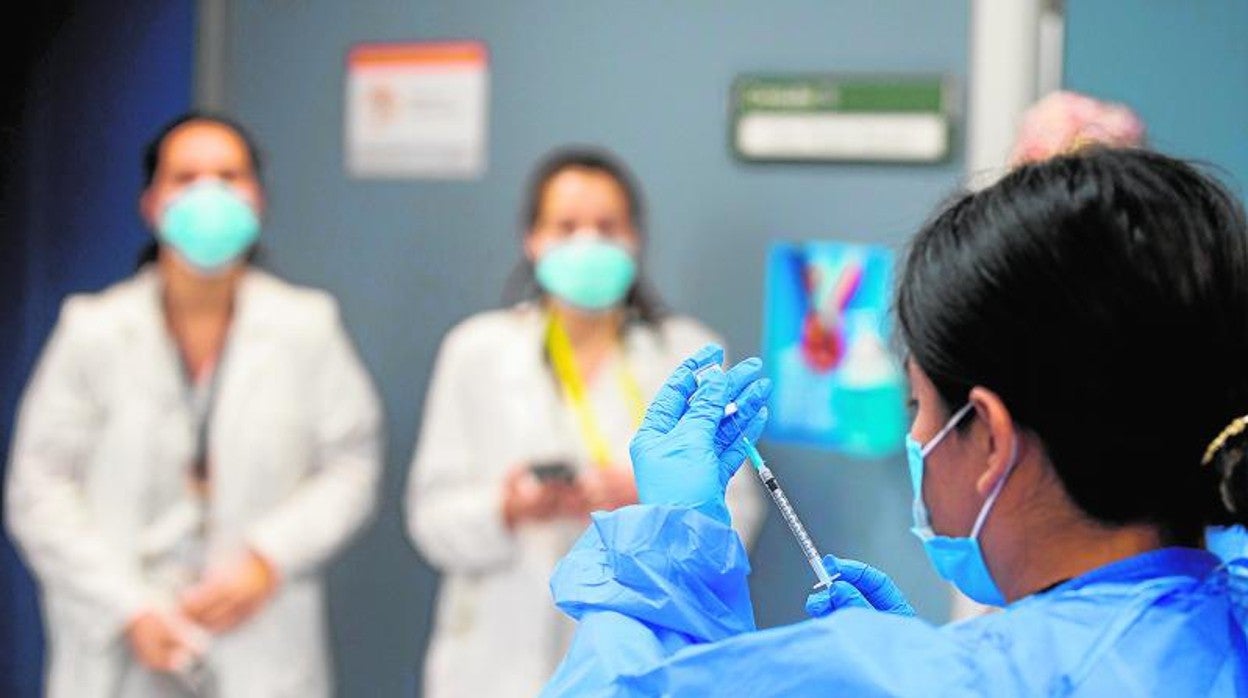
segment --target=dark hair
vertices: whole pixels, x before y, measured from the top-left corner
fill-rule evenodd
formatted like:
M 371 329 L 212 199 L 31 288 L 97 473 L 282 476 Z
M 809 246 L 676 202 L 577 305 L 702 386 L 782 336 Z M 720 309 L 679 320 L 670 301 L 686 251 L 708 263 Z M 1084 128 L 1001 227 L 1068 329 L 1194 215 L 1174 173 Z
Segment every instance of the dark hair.
M 1200 464 L 1207 447 L 1231 421 L 1248 413 L 1248 232 L 1242 205 L 1215 181 L 1188 164 L 1144 150 L 1094 149 L 1018 168 L 989 189 L 959 197 L 919 231 L 908 253 L 895 299 L 901 337 L 915 363 L 931 378 L 947 408 L 960 407 L 972 386 L 985 386 L 1000 395 L 1018 424 L 1038 435 L 1068 495 L 1089 517 L 1106 524 L 1155 523 L 1169 542 L 1198 541 L 1205 525 L 1248 521 L 1248 488 L 1238 487 L 1227 507 L 1218 495 L 1221 481 L 1244 483 L 1244 439 L 1231 439 L 1211 467 Z
M 631 223 L 641 240 L 643 252 L 646 238 L 645 208 L 641 190 L 631 172 L 615 155 L 605 149 L 589 146 L 568 146 L 554 150 L 545 156 L 530 175 L 521 222 L 521 237 L 528 236 L 540 217 L 542 203 L 547 187 L 556 176 L 568 170 L 584 170 L 607 175 L 619 186 L 625 195 Z M 663 302 L 644 274 L 639 271 L 637 278 L 625 299 L 625 305 L 638 320 L 649 323 L 657 322 L 666 314 Z M 505 285 L 504 300 L 509 303 L 540 297 L 542 292 L 536 281 L 533 262 L 523 257 Z
M 204 110 L 192 110 L 184 113 L 163 125 L 144 147 L 142 158 L 143 189 L 151 186 L 160 163 L 161 152 L 167 138 L 180 127 L 191 122 L 205 122 L 219 125 L 233 132 L 243 143 L 257 178 L 262 179 L 262 159 L 260 150 L 248 130 L 235 120 L 225 115 Z M 138 256 L 137 266 L 141 267 L 157 260 L 159 252 L 159 243 L 153 239 L 145 243 Z M 258 252 L 254 246 L 248 254 L 248 260 L 253 261 Z
M 203 110 L 190 110 L 166 123 L 146 145 L 143 154 L 143 188 L 151 185 L 160 162 L 161 150 L 167 138 L 180 127 L 191 122 L 205 122 L 221 126 L 231 131 L 242 140 L 257 178 L 261 178 L 262 168 L 262 160 L 260 150 L 248 130 L 235 120 L 225 115 Z

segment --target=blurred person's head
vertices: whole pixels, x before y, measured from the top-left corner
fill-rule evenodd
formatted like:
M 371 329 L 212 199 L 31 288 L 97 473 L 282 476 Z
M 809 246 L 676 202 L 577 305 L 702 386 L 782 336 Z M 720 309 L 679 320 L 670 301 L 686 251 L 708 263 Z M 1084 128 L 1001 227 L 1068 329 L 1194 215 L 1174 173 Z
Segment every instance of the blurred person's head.
M 937 535 L 963 537 L 976 530 L 992 576 L 1011 599 L 1010 579 L 1022 568 L 1061 563 L 1037 558 L 1034 545 L 1062 540 L 1075 529 L 1088 540 L 1123 531 L 1163 545 L 1199 545 L 1204 526 L 1248 520 L 1248 438 L 1236 431 L 1211 453 L 1209 446 L 1248 413 L 1248 285 L 1248 227 L 1241 204 L 1220 185 L 1188 164 L 1146 150 L 1094 148 L 1018 167 L 991 188 L 962 196 L 933 218 L 914 239 L 899 277 L 896 306 L 916 410 L 910 436 L 925 449 L 920 492 Z
M 517 295 L 549 297 L 564 306 L 590 315 L 626 308 L 646 322 L 658 319 L 661 305 L 640 274 L 645 244 L 645 211 L 640 189 L 625 165 L 605 149 L 569 146 L 548 154 L 531 173 L 523 213 L 523 255 L 518 284 L 524 286 Z
M 1137 147 L 1143 145 L 1145 137 L 1145 125 L 1130 108 L 1121 104 L 1100 101 L 1089 96 L 1069 91 L 1056 91 L 1044 97 L 1026 110 L 1010 160 L 1011 167 L 1060 155 L 1072 153 L 1090 145 L 1100 145 L 1108 147 Z
M 142 262 L 160 260 L 162 264 L 202 276 L 219 276 L 244 264 L 253 247 L 265 206 L 258 149 L 244 127 L 226 117 L 193 111 L 174 120 L 162 128 L 145 148 L 143 163 L 144 186 L 139 203 L 141 217 L 155 234 L 155 241 L 144 253 Z

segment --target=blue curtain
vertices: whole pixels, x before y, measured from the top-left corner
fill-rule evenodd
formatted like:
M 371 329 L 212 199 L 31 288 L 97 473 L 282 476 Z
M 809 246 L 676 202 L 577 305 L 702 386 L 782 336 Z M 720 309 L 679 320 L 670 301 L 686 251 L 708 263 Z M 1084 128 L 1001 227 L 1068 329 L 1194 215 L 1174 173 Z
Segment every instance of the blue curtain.
M 98 289 L 130 272 L 146 234 L 136 214 L 142 145 L 159 126 L 191 106 L 195 4 L 192 0 L 133 0 L 122 5 L 104 0 L 59 1 L 30 4 L 27 21 L 12 21 L 2 34 L 11 73 L 0 118 L 0 297 L 0 355 L 6 357 L 0 372 L 0 443 L 6 456 L 0 469 L 7 469 L 7 455 L 20 391 L 55 320 L 60 301 L 69 293 Z M 0 696 L 20 698 L 41 695 L 43 642 L 35 585 L 5 532 L 0 532 Z

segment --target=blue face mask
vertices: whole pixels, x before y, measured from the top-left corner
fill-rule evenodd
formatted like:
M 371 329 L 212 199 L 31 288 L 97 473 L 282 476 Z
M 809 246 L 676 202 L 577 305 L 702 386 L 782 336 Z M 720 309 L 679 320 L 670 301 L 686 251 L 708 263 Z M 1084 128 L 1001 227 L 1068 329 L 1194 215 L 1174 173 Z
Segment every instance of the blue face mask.
M 1005 598 L 989 572 L 978 541 L 978 537 L 990 511 L 1017 459 L 1016 451 L 1005 473 L 994 487 L 978 516 L 968 537 L 938 536 L 931 527 L 928 510 L 922 499 L 922 484 L 925 458 L 973 407 L 968 403 L 957 412 L 927 444 L 922 446 L 912 436 L 906 435 L 907 460 L 915 496 L 912 510 L 914 522 L 912 531 L 921 541 L 931 563 L 941 577 L 950 582 L 969 598 L 980 603 L 996 606 L 1005 606 Z
M 229 187 L 217 181 L 207 181 L 190 186 L 178 195 L 165 209 L 160 219 L 159 230 L 161 239 L 177 251 L 181 257 L 203 274 L 219 275 L 240 258 L 255 241 L 259 232 L 259 221 L 253 209 Z
M 545 252 L 535 266 L 535 276 L 540 286 L 546 291 L 575 307 L 590 311 L 603 311 L 615 307 L 624 299 L 636 277 L 636 263 L 629 251 L 620 245 L 603 240 L 598 235 L 584 236 L 578 234 L 571 240 L 557 244 Z

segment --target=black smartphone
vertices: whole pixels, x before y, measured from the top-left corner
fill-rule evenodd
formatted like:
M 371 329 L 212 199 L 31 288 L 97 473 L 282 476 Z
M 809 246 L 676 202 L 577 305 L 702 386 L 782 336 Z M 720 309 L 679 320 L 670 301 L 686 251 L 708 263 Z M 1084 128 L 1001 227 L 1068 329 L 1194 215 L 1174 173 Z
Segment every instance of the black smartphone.
M 575 480 L 576 472 L 570 463 L 563 461 L 552 461 L 536 462 L 530 466 L 530 470 L 539 482 L 546 483 L 559 482 L 569 484 Z

